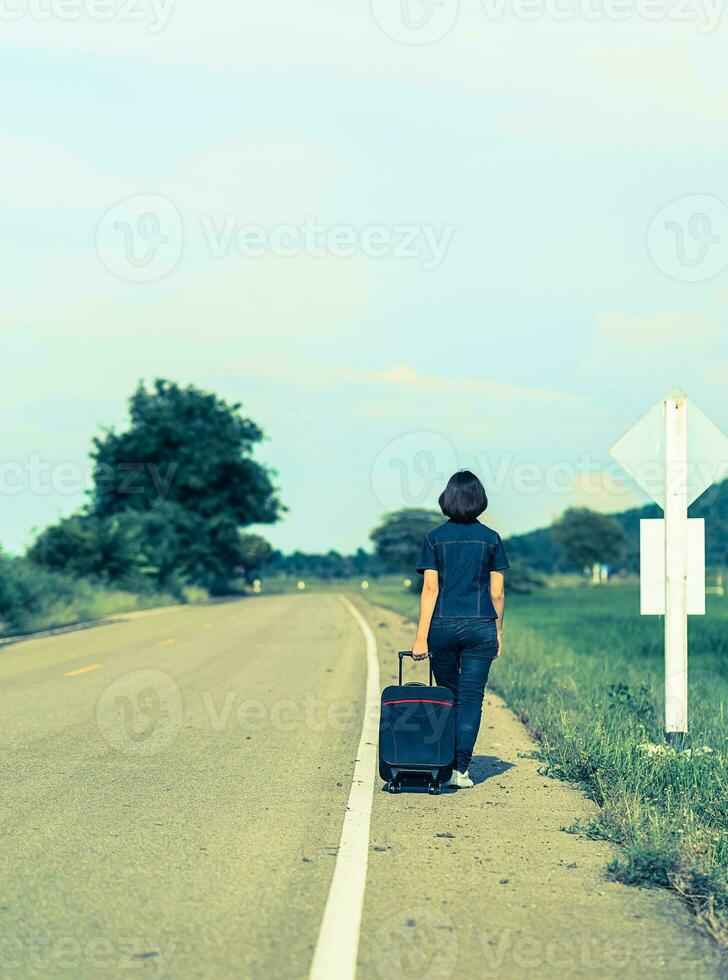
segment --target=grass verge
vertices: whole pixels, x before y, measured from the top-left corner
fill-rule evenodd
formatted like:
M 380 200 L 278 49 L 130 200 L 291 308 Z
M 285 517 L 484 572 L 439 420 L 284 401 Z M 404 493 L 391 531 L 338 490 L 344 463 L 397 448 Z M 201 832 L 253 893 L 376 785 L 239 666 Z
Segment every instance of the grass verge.
M 707 617 L 690 619 L 690 733 L 681 752 L 670 749 L 663 739 L 663 620 L 639 615 L 639 595 L 634 585 L 601 588 L 558 589 L 508 599 L 504 656 L 491 673 L 491 686 L 502 694 L 539 743 L 539 755 L 548 774 L 577 783 L 600 807 L 590 825 L 572 829 L 619 844 L 621 855 L 607 868 L 607 874 L 626 883 L 670 888 L 682 897 L 714 938 L 728 947 L 728 600 L 711 596 Z M 367 598 L 415 619 L 419 597 L 404 591 L 400 583 L 381 581 L 373 583 Z
M 139 593 L 106 587 L 100 584 L 50 571 L 25 560 L 0 556 L 0 637 L 18 635 L 97 619 L 115 614 L 140 610 L 177 603 L 181 599 L 170 594 L 148 591 Z M 199 601 L 207 596 L 202 590 L 188 590 L 185 601 Z

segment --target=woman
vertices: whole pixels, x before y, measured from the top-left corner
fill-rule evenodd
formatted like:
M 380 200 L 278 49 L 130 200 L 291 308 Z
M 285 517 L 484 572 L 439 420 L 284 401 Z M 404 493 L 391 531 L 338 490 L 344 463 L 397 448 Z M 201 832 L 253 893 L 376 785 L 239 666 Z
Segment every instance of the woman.
M 456 745 L 455 767 L 449 785 L 464 789 L 474 786 L 468 770 L 480 726 L 484 693 L 491 663 L 501 655 L 503 618 L 505 601 L 504 572 L 509 566 L 499 534 L 476 520 L 487 508 L 488 502 L 483 485 L 472 472 L 464 470 L 453 474 L 439 500 L 439 505 L 448 521 L 427 535 L 417 571 L 423 574 L 420 620 L 412 652 L 414 659 L 424 659 L 430 653 L 437 683 L 450 689 L 454 694 Z

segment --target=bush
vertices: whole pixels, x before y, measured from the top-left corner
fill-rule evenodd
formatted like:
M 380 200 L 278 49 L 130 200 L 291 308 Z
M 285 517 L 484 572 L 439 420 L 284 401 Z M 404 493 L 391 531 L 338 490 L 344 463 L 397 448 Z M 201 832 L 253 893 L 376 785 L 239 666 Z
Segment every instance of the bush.
M 117 589 L 109 589 L 98 583 L 47 569 L 29 560 L 0 555 L 0 634 L 20 633 L 99 618 L 114 613 L 169 604 L 177 598 L 169 594 L 148 591 L 141 595 Z
M 540 589 L 545 587 L 545 581 L 543 577 L 526 565 L 516 562 L 512 562 L 510 568 L 506 573 L 506 593 L 529 594 L 535 590 Z
M 27 628 L 37 613 L 51 601 L 69 602 L 77 591 L 76 581 L 69 577 L 54 574 L 21 559 L 0 556 L 0 618 L 4 630 L 13 629 L 21 630 Z

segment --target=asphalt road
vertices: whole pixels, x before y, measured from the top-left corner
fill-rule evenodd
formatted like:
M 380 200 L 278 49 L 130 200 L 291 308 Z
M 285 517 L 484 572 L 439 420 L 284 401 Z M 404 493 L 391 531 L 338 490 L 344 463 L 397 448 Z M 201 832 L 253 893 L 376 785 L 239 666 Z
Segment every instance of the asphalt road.
M 26 641 L 0 650 L 0 977 L 114 977 L 307 978 L 337 858 L 361 728 L 367 668 L 362 631 L 336 595 L 308 594 L 251 599 L 137 616 L 93 629 Z M 359 965 L 361 979 L 557 976 L 721 976 L 721 964 L 710 941 L 699 936 L 678 899 L 665 895 L 603 882 L 604 846 L 562 832 L 563 824 L 588 813 L 588 805 L 574 789 L 539 776 L 535 762 L 521 758 L 531 747 L 524 731 L 505 707 L 492 697 L 476 760 L 477 787 L 466 794 L 388 796 L 375 781 Z M 359 604 L 376 635 L 384 685 L 410 629 L 399 616 Z

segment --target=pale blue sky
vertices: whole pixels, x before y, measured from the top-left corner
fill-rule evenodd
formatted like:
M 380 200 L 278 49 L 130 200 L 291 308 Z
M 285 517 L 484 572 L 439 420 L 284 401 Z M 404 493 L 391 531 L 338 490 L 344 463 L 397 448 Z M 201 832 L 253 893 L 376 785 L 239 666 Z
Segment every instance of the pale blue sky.
M 83 498 L 73 478 L 101 424 L 123 424 L 127 399 L 139 378 L 167 377 L 239 400 L 270 437 L 259 456 L 277 469 L 289 516 L 264 534 L 282 549 L 354 549 L 389 506 L 433 501 L 450 467 L 470 465 L 488 479 L 493 523 L 506 534 L 545 524 L 572 502 L 617 509 L 644 499 L 597 474 L 622 431 L 676 383 L 727 431 L 728 208 L 728 104 L 723 93 L 726 14 L 710 32 L 694 21 L 644 20 L 636 11 L 624 20 L 519 20 L 510 6 L 500 19 L 488 19 L 480 3 L 463 1 L 449 33 L 428 45 L 401 43 L 382 31 L 382 2 L 177 2 L 159 31 L 153 6 L 137 5 L 147 21 L 20 17 L 3 23 L 0 45 L 3 230 L 0 265 L 4 421 L 1 444 L 0 546 L 18 551 L 38 528 L 76 508 Z M 136 221 L 134 205 L 124 205 L 96 230 L 110 207 L 141 194 L 166 199 L 182 220 L 177 263 L 163 278 L 133 283 L 117 274 L 124 259 L 122 225 Z M 204 228 L 302 226 L 313 219 L 327 230 L 344 225 L 356 238 L 349 255 L 213 254 Z M 376 225 L 395 237 L 403 224 L 414 229 L 417 256 L 367 254 L 366 233 Z M 429 269 L 423 234 L 452 235 L 441 263 Z M 704 223 L 687 226 L 693 214 L 707 214 L 710 239 L 701 253 Z M 51 466 L 51 478 L 30 476 L 33 458 Z

